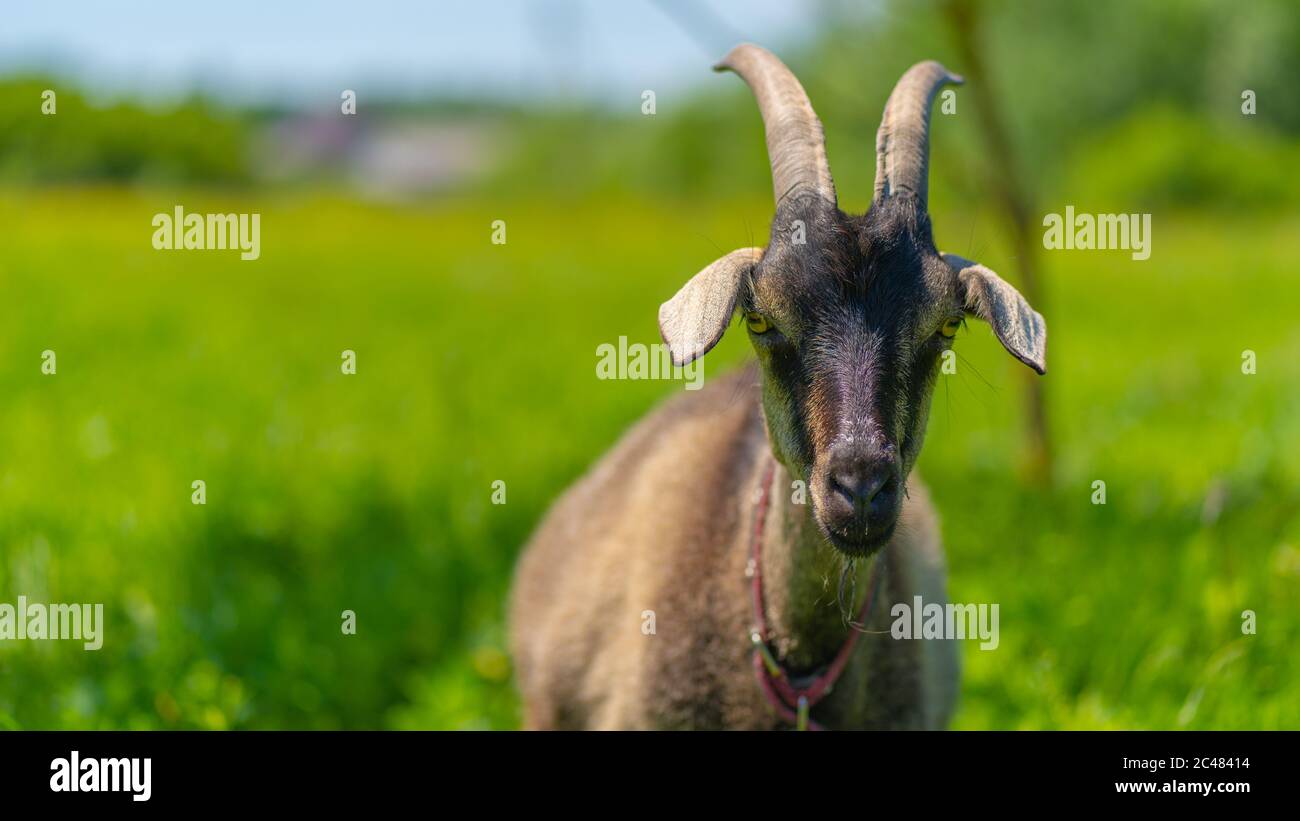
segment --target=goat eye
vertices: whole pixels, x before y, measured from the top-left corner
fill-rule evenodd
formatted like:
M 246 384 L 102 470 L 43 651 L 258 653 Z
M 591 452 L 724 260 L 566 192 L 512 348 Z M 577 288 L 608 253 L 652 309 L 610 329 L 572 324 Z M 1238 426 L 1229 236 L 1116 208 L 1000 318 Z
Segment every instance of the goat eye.
M 770 329 L 770 325 L 766 317 L 760 314 L 753 312 L 745 312 L 745 319 L 748 329 L 755 334 L 761 334 L 765 333 Z
M 948 319 L 943 325 L 940 330 L 941 335 L 947 338 L 953 338 L 956 334 L 961 325 L 962 319 Z

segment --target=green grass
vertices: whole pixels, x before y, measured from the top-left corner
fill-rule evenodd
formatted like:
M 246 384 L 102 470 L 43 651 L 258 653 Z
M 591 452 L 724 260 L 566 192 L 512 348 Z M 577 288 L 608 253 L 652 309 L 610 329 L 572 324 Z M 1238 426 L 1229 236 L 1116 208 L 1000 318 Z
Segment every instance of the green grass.
M 504 603 L 514 556 L 550 500 L 677 383 L 597 381 L 595 348 L 620 336 L 654 342 L 656 305 L 716 255 L 766 235 L 767 199 L 685 203 L 456 201 L 394 209 L 333 198 L 74 189 L 0 192 L 2 313 L 0 381 L 0 599 L 105 603 L 105 648 L 92 654 L 71 642 L 0 644 L 0 727 L 512 727 L 518 718 L 504 651 Z M 1000 603 L 1001 647 L 989 653 L 967 643 L 959 728 L 1300 728 L 1297 593 L 1300 581 L 1300 329 L 1295 322 L 1300 217 L 1155 216 L 1152 260 L 1134 263 L 1124 252 L 1048 252 L 1049 398 L 1058 464 L 1052 489 L 1020 479 L 1019 368 L 978 323 L 959 336 L 960 368 L 939 386 L 921 466 L 942 516 L 954 600 Z M 179 203 L 191 211 L 261 211 L 262 259 L 241 263 L 233 252 L 153 252 L 149 218 Z M 985 220 L 959 212 L 935 214 L 940 240 L 1014 276 Z M 744 338 L 731 333 L 706 364 L 712 375 L 746 357 Z M 341 635 L 340 611 L 356 610 L 358 635 Z M 490 244 L 492 220 L 507 220 L 508 244 Z M 340 374 L 342 350 L 357 351 L 358 374 Z M 58 375 L 41 375 L 41 351 L 57 352 Z M 190 504 L 192 480 L 207 481 L 207 505 Z M 1258 352 L 1258 374 L 1240 373 L 1244 348 Z M 1240 613 L 1258 613 L 1258 634 L 1242 636 Z M 507 483 L 507 505 L 490 504 L 492 481 Z M 1107 505 L 1090 504 L 1095 479 L 1107 482 Z

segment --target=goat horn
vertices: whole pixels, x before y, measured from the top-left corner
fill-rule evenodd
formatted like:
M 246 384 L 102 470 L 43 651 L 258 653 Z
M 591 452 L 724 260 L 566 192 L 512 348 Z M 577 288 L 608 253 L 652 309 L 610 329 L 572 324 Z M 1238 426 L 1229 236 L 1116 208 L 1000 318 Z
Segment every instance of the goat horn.
M 927 61 L 914 65 L 901 77 L 887 101 L 877 136 L 877 164 L 874 201 L 878 202 L 902 192 L 908 192 L 917 198 L 923 211 L 927 208 L 928 189 L 929 124 L 933 100 L 944 84 L 963 84 L 963 77 L 949 73 L 939 62 Z
M 718 71 L 731 70 L 740 76 L 753 91 L 765 126 L 766 141 L 772 172 L 775 198 L 778 205 L 785 198 L 809 191 L 832 203 L 837 201 L 825 149 L 823 129 L 799 81 L 774 54 L 758 46 L 746 43 L 735 47 L 714 69 Z

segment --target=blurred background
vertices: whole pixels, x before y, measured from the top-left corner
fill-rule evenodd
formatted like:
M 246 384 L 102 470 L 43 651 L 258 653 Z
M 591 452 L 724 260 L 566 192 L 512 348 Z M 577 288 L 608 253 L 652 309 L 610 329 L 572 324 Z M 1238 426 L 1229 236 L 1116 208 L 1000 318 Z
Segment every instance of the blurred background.
M 863 212 L 872 192 L 875 129 L 891 86 L 912 62 L 933 57 L 966 77 L 953 113 L 934 116 L 931 208 L 939 247 L 981 260 L 1027 292 L 1050 326 L 1049 375 L 1033 384 L 978 323 L 959 334 L 959 370 L 939 384 L 921 467 L 942 517 L 954 601 L 1000 603 L 1001 646 L 991 653 L 966 644 L 959 728 L 1300 728 L 1300 390 L 1300 188 L 1300 13 L 1293 2 L 928 0 L 923 2 L 490 0 L 476 4 L 346 3 L 101 4 L 85 1 L 9 5 L 0 41 L 0 602 L 104 602 L 104 649 L 85 653 L 77 642 L 0 643 L 0 728 L 512 728 L 519 722 L 503 623 L 512 563 L 547 505 L 631 424 L 683 383 L 595 379 L 598 344 L 657 341 L 656 306 L 719 253 L 765 240 L 773 201 L 760 119 L 744 83 L 708 69 L 739 40 L 773 48 L 800 77 L 823 121 L 842 209 Z M 261 213 L 261 255 L 153 251 L 151 218 L 180 204 L 188 212 Z M 1075 211 L 1152 214 L 1151 252 L 1043 250 L 1042 216 Z M 706 380 L 749 356 L 744 335 L 731 334 L 706 360 Z M 207 505 L 190 504 L 193 480 L 207 482 Z M 356 612 L 356 636 L 341 635 L 341 611 Z M 42 351 L 57 352 L 57 375 L 41 374 Z M 344 349 L 357 352 L 357 374 L 339 372 Z M 356 115 L 341 113 L 343 91 L 355 92 Z M 495 220 L 506 222 L 506 244 L 491 243 Z M 1242 634 L 1245 610 L 1256 613 L 1257 633 Z M 1256 374 L 1242 373 L 1243 351 L 1255 352 Z M 492 504 L 493 482 L 505 482 L 506 504 Z M 56 112 L 42 114 L 44 91 L 56 92 Z

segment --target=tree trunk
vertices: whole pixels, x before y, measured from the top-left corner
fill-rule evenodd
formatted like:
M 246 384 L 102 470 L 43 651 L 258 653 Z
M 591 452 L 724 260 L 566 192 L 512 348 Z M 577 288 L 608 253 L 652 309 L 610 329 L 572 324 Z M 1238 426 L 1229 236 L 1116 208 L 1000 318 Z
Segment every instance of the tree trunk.
M 1040 313 L 1046 314 L 1046 298 L 1042 288 L 1037 259 L 1038 237 L 1031 216 L 1034 212 L 1031 193 L 1023 185 L 1006 128 L 990 85 L 988 66 L 979 43 L 979 9 L 975 0 L 948 0 L 944 6 L 945 15 L 954 34 L 963 65 L 957 68 L 967 77 L 976 105 L 977 117 L 991 161 L 987 175 L 991 189 L 1011 232 L 1019 282 L 1025 297 Z M 1020 369 L 1025 379 L 1024 399 L 1027 436 L 1025 470 L 1030 480 L 1049 482 L 1052 475 L 1052 459 L 1044 383 L 1038 375 L 1026 369 Z

